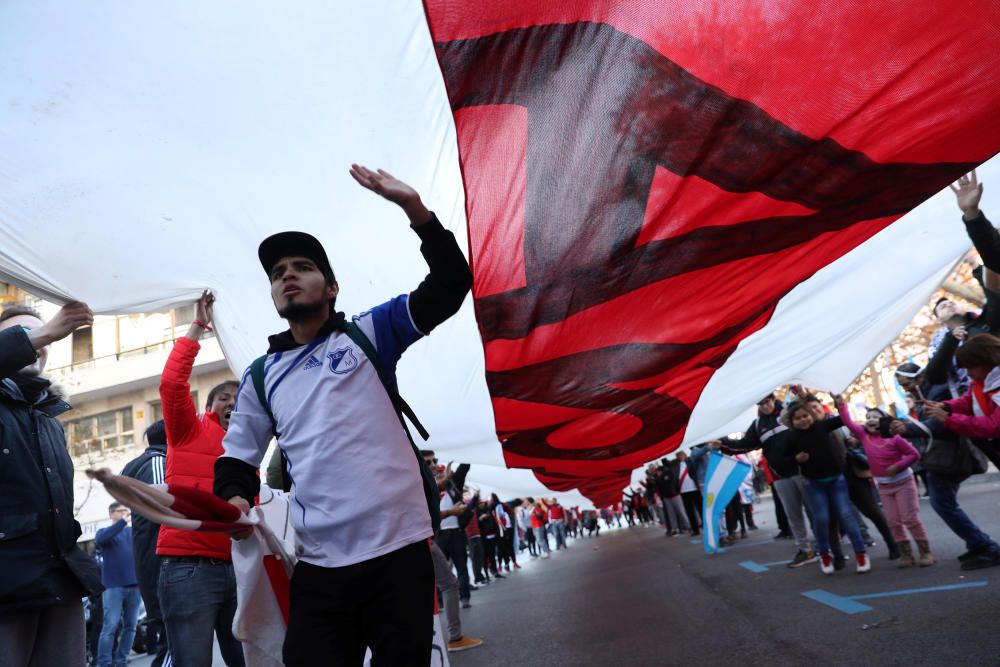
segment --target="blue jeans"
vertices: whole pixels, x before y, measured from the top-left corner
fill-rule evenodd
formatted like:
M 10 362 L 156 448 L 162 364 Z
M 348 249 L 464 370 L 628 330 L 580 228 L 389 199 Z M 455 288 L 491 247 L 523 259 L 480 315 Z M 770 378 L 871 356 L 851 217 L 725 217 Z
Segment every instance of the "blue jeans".
M 957 498 L 960 482 L 936 476 L 928 471 L 927 476 L 927 486 L 932 508 L 953 532 L 966 543 L 966 548 L 970 551 L 999 551 L 1000 547 L 971 520 L 958 504 Z
M 831 549 L 829 530 L 831 519 L 831 509 L 839 516 L 840 527 L 848 536 L 856 553 L 863 553 L 866 549 L 849 498 L 848 490 L 845 478 L 841 475 L 831 482 L 822 482 L 811 479 L 805 479 L 805 489 L 812 514 L 814 533 L 817 545 L 817 550 L 821 553 L 829 553 Z
M 103 611 L 103 621 L 98 646 L 97 667 L 125 666 L 135 637 L 141 596 L 137 585 L 107 588 L 102 595 Z M 120 640 L 116 650 L 114 643 L 120 623 L 122 628 Z
M 565 526 L 563 520 L 555 520 L 551 523 L 556 543 L 556 549 L 558 550 L 566 547 L 565 534 Z
M 170 653 L 174 664 L 185 667 L 212 667 L 213 653 L 213 630 L 217 638 L 224 661 L 230 667 L 244 667 L 242 644 L 232 635 L 232 626 L 237 604 L 235 575 L 231 564 L 203 559 L 196 562 L 163 560 L 158 583 L 158 595 Z
M 544 525 L 533 529 L 537 543 L 542 552 L 547 554 L 550 553 L 550 547 L 548 539 L 547 529 Z

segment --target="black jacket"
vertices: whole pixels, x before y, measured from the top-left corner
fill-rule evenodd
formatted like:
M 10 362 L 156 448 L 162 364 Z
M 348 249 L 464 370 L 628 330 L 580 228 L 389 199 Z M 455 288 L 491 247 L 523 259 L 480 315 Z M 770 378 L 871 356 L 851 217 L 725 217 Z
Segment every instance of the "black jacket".
M 160 614 L 157 589 L 161 559 L 156 555 L 156 544 L 161 526 L 135 513 L 132 520 L 132 541 L 136 575 L 148 619 L 160 619 Z M 163 444 L 152 444 L 141 454 L 127 464 L 120 474 L 148 484 L 165 484 L 165 467 L 167 444 Z
M 780 409 L 776 409 L 774 413 L 770 415 L 759 414 L 747 430 L 743 438 L 739 440 L 732 440 L 728 438 L 722 438 L 723 449 L 730 453 L 743 453 L 757 449 L 761 449 L 771 471 L 778 478 L 792 477 L 800 473 L 797 464 L 789 464 L 786 454 L 791 438 L 790 430 L 780 421 Z
M 965 222 L 967 232 L 975 248 L 984 262 L 984 266 L 994 272 L 1000 274 L 1000 235 L 983 214 Z M 982 333 L 990 333 L 1000 336 L 1000 294 L 992 291 L 986 287 L 982 266 L 975 268 L 974 275 L 982 288 L 987 301 L 980 314 L 966 313 L 964 316 L 967 338 Z M 960 343 L 949 331 L 928 363 L 925 372 L 926 382 L 932 385 L 947 384 L 948 374 L 953 364 L 953 357 Z
M 654 479 L 656 485 L 656 489 L 663 499 L 672 498 L 680 494 L 679 475 L 679 462 L 675 461 L 665 461 L 663 466 Z
M 20 370 L 36 361 L 37 355 L 26 333 L 17 326 L 0 331 L 0 614 L 9 611 L 49 606 L 103 591 L 98 565 L 77 547 L 77 539 L 81 534 L 80 524 L 74 519 L 73 463 L 68 452 L 63 429 L 55 417 L 71 408 L 54 392 L 46 379 L 19 374 Z
M 785 460 L 789 465 L 799 465 L 803 476 L 809 479 L 820 479 L 828 477 L 834 477 L 843 473 L 845 464 L 844 458 L 836 444 L 832 442 L 831 431 L 842 427 L 844 422 L 838 417 L 831 417 L 819 422 L 815 422 L 806 430 L 792 430 Z M 802 464 L 797 464 L 794 457 L 800 452 L 809 453 L 809 460 Z

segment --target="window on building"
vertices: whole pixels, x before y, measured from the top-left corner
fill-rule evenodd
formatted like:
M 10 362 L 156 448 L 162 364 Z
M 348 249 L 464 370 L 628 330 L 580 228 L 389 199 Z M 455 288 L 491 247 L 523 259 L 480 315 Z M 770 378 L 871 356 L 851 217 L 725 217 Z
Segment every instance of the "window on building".
M 191 304 L 175 309 L 174 314 L 175 322 L 175 326 L 186 330 L 195 319 L 196 311 L 196 304 Z
M 163 410 L 161 401 L 158 400 L 149 402 L 150 408 L 150 413 L 152 417 L 150 424 L 164 418 L 163 417 Z M 196 411 L 200 413 L 202 410 L 198 402 L 198 392 L 194 390 L 191 394 L 192 401 Z
M 65 428 L 71 456 L 79 456 L 89 453 L 97 453 L 130 446 L 135 442 L 132 406 L 67 422 Z
M 92 326 L 75 330 L 72 334 L 72 363 L 76 364 L 92 360 L 93 358 L 93 331 Z

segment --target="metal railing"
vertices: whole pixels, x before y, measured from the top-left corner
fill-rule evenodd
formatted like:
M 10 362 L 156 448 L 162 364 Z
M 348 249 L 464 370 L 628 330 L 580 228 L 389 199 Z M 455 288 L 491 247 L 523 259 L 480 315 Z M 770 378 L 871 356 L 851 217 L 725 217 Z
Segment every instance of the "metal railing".
M 170 349 L 179 337 L 176 333 L 172 337 L 140 347 L 122 350 L 112 354 L 101 356 L 47 369 L 49 373 L 64 372 L 87 369 L 111 364 L 126 358 L 141 356 L 153 352 Z M 214 333 L 206 333 L 202 338 L 203 340 L 214 337 Z

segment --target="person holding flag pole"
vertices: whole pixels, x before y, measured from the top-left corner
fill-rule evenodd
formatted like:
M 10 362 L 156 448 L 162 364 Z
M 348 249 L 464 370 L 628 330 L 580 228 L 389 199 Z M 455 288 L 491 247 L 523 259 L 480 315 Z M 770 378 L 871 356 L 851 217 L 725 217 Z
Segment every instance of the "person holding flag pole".
M 720 523 L 725 508 L 738 491 L 740 485 L 751 471 L 749 464 L 721 454 L 718 450 L 718 446 L 714 442 L 709 457 L 705 478 L 703 514 L 704 520 L 704 535 L 703 542 L 707 553 L 717 553 L 719 549 Z

